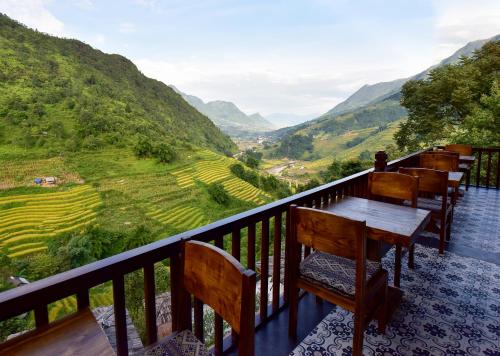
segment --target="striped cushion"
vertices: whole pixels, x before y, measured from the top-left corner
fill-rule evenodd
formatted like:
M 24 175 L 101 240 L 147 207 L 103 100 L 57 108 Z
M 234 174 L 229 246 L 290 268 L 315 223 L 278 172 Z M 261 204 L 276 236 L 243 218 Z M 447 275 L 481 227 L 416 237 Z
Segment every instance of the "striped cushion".
M 354 297 L 355 291 L 356 267 L 356 261 L 322 252 L 316 251 L 302 261 L 299 268 L 301 277 L 312 283 L 319 285 L 334 292 L 339 293 L 351 298 Z M 373 261 L 367 261 L 366 268 L 366 280 L 368 281 L 375 273 L 381 269 L 381 263 Z

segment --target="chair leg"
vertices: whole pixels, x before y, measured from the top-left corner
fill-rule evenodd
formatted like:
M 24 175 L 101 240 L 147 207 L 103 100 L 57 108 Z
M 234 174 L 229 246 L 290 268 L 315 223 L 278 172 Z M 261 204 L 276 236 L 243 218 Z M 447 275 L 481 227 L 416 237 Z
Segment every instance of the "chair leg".
M 415 244 L 413 244 L 409 247 L 408 262 L 408 268 L 413 269 L 414 269 L 414 260 Z
M 353 350 L 352 355 L 355 356 L 362 356 L 363 343 L 364 335 L 363 321 L 363 317 L 362 313 L 355 313 L 354 318 L 354 325 L 353 346 Z
M 466 189 L 464 190 L 468 191 L 470 183 L 471 170 L 470 168 L 467 172 L 466 177 Z
M 378 331 L 380 334 L 384 334 L 386 329 L 388 313 L 389 306 L 388 289 L 387 280 L 386 280 L 384 292 L 384 300 L 379 317 L 378 322 Z
M 293 287 L 291 287 L 290 295 L 289 308 L 289 336 L 295 338 L 297 333 L 297 322 L 298 306 L 299 292 L 299 288 Z
M 320 304 L 321 303 L 323 302 L 323 299 L 318 296 L 315 296 L 316 303 Z
M 440 233 L 439 250 L 439 254 L 443 254 L 444 253 L 445 243 L 445 239 L 447 235 L 446 228 L 447 228 L 447 224 L 443 222 L 442 221 L 440 228 Z
M 394 285 L 399 288 L 400 286 L 401 267 L 401 263 L 402 249 L 401 245 L 396 245 L 395 258 L 395 264 L 394 281 Z

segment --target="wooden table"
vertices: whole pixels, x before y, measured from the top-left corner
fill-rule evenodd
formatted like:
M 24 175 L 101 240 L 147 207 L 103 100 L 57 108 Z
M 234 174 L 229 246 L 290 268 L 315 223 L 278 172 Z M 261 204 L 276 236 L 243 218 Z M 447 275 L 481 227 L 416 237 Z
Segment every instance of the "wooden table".
M 448 175 L 448 185 L 453 188 L 452 201 L 454 205 L 458 199 L 459 191 L 459 187 L 464 175 L 464 172 L 449 172 Z
M 86 309 L 56 322 L 27 333 L 4 343 L 0 351 L 0 355 L 35 355 L 39 356 L 68 355 L 115 355 L 104 332 L 98 324 L 90 310 Z
M 394 274 L 395 287 L 390 286 L 389 291 L 391 302 L 390 315 L 394 311 L 402 297 L 402 292 L 399 288 L 400 284 L 401 262 L 401 247 L 409 248 L 415 241 L 419 233 L 426 227 L 430 220 L 431 216 L 430 211 L 354 197 L 345 197 L 328 206 L 323 209 L 341 216 L 358 220 L 366 221 L 367 229 L 367 233 L 369 240 L 367 253 L 370 259 L 375 259 L 380 260 L 387 251 L 383 249 L 382 243 L 396 245 L 395 268 L 395 276 Z

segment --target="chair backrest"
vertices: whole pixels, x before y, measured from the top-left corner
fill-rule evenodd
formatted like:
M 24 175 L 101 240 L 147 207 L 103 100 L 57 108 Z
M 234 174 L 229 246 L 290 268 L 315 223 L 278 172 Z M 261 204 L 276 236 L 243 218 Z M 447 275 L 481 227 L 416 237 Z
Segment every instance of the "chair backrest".
M 448 172 L 453 171 L 458 171 L 459 161 L 459 155 L 455 153 L 454 154 L 440 153 L 424 153 L 420 155 L 420 167 L 423 168 L 448 171 Z
M 185 241 L 182 248 L 183 260 L 183 287 L 186 292 L 193 295 L 204 303 L 213 308 L 215 312 L 228 322 L 240 337 L 239 342 L 239 355 L 253 355 L 255 319 L 255 294 L 256 276 L 254 271 L 247 270 L 232 256 L 226 252 L 212 245 L 197 241 Z
M 472 154 L 472 145 L 456 144 L 449 144 L 445 146 L 445 150 L 448 151 L 456 152 L 462 155 L 469 156 L 473 155 Z
M 409 168 L 403 167 L 399 169 L 399 173 L 410 175 L 419 178 L 418 183 L 418 191 L 420 192 L 438 194 L 442 196 L 446 199 L 448 191 L 448 171 L 443 171 L 424 168 Z
M 292 227 L 291 235 L 293 241 L 323 252 L 346 258 L 353 260 L 366 251 L 366 222 L 354 220 L 339 216 L 326 211 L 292 205 L 290 208 Z
M 417 207 L 418 187 L 418 177 L 414 177 L 409 175 L 393 172 L 370 172 L 368 179 L 368 199 L 388 200 L 388 202 L 401 204 L 404 201 L 410 201 L 412 207 Z
M 356 275 L 355 290 L 356 300 L 363 301 L 366 284 L 366 257 L 367 243 L 366 222 L 342 217 L 326 211 L 290 205 L 290 212 L 291 229 L 290 238 L 290 259 L 289 265 L 292 281 L 296 276 L 299 266 L 301 249 L 296 248 L 301 244 L 307 246 L 319 251 L 346 258 L 356 261 Z

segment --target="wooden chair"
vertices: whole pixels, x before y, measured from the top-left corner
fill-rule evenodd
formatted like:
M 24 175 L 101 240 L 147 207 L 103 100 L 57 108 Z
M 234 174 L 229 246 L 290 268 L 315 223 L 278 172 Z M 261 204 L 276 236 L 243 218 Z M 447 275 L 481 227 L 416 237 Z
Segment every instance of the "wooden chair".
M 416 208 L 418 195 L 418 178 L 407 175 L 394 172 L 371 172 L 368 178 L 368 199 L 377 200 L 400 205 L 404 205 L 409 201 L 411 207 Z M 395 260 L 395 265 L 394 286 L 400 287 L 401 260 L 402 256 L 402 246 L 396 243 Z M 409 247 L 408 268 L 414 268 L 414 243 L 411 243 Z
M 341 217 L 329 212 L 292 205 L 290 208 L 291 224 L 289 263 L 290 273 L 290 288 L 289 331 L 290 336 L 296 337 L 299 294 L 300 288 L 354 313 L 353 355 L 358 356 L 362 355 L 364 332 L 370 321 L 378 314 L 378 324 L 379 332 L 385 332 L 387 310 L 388 278 L 387 273 L 381 266 L 380 262 L 368 261 L 366 257 L 367 249 L 366 223 Z M 302 245 L 316 250 L 300 262 Z
M 420 167 L 423 168 L 448 171 L 448 172 L 453 171 L 455 172 L 458 171 L 459 165 L 459 156 L 456 152 L 442 151 L 431 151 L 420 154 Z
M 459 154 L 455 152 L 441 151 L 431 151 L 427 153 L 420 154 L 420 167 L 429 169 L 440 170 L 450 172 L 459 172 Z M 452 204 L 455 206 L 458 199 L 458 188 L 455 189 L 449 188 L 449 193 L 452 198 Z
M 400 168 L 398 172 L 419 178 L 418 191 L 424 196 L 419 196 L 417 200 L 417 207 L 431 211 L 431 221 L 427 228 L 429 231 L 439 233 L 440 238 L 439 249 L 440 254 L 444 254 L 445 240 L 449 240 L 451 232 L 451 225 L 453 213 L 453 206 L 448 196 L 448 172 L 423 168 Z M 437 222 L 439 222 L 439 228 L 437 228 Z
M 191 309 L 191 295 L 214 309 L 214 311 L 230 324 L 235 334 L 233 334 L 238 343 L 238 355 L 254 356 L 255 310 L 255 294 L 256 276 L 254 271 L 246 270 L 234 257 L 222 250 L 209 244 L 197 241 L 183 242 L 181 255 L 182 275 L 179 281 L 181 285 L 179 308 L 178 330 L 165 339 L 147 348 L 145 355 L 174 354 L 171 350 L 182 350 L 185 354 L 196 355 L 208 355 L 205 345 L 191 333 L 192 320 Z
M 472 156 L 472 145 L 454 144 L 449 144 L 444 147 L 446 151 L 459 153 L 459 155 L 468 156 Z M 466 176 L 466 190 L 468 190 L 470 183 L 470 179 L 472 167 L 473 166 L 469 163 L 460 163 L 459 161 L 459 171 L 464 172 Z

